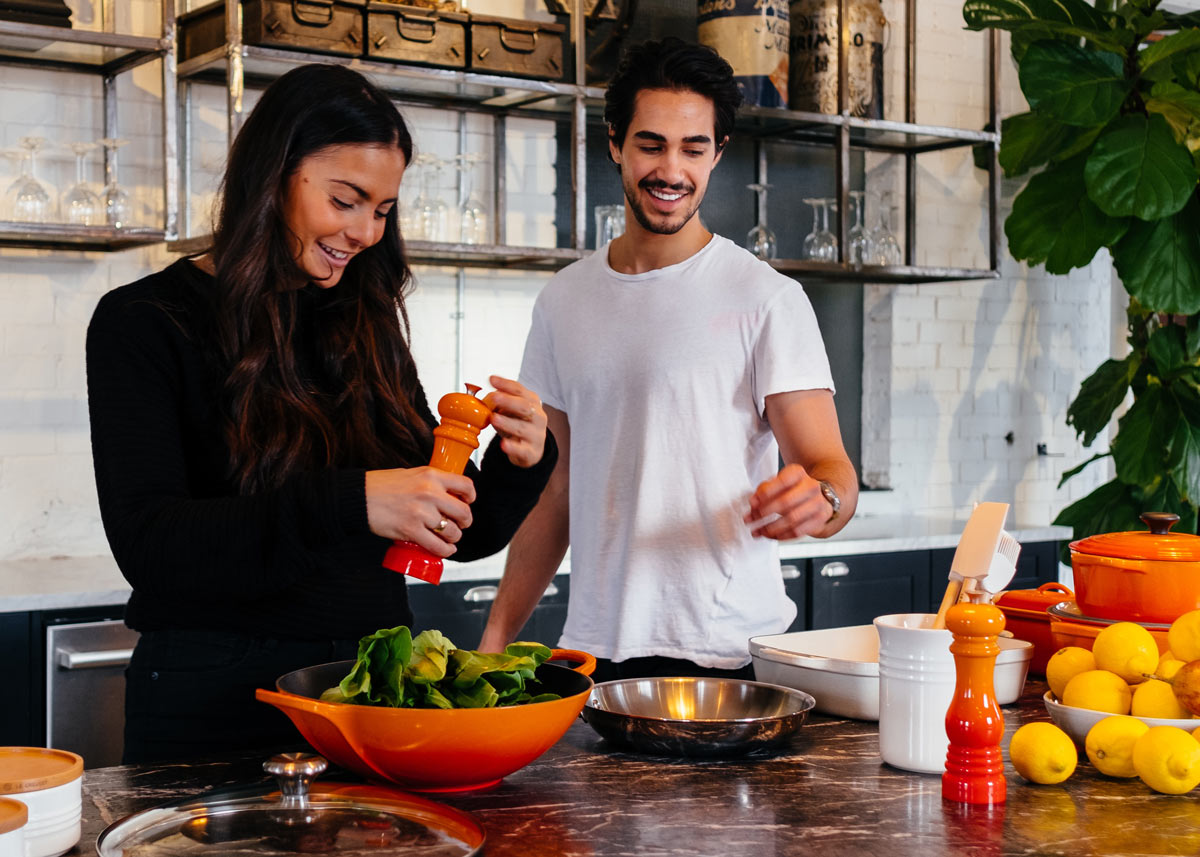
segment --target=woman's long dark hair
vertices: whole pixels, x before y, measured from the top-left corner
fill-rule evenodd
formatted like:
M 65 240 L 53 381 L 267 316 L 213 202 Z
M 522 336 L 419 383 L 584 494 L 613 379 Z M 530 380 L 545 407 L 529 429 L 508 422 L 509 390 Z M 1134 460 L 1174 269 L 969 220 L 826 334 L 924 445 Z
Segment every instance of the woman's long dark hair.
M 232 454 L 231 476 L 243 494 L 274 487 L 299 470 L 350 464 L 372 468 L 399 466 L 425 460 L 431 443 L 426 425 L 413 404 L 420 386 L 409 346 L 409 325 L 404 300 L 413 283 L 398 228 L 396 205 L 387 214 L 383 239 L 354 256 L 312 330 L 302 332 L 317 342 L 301 341 L 296 319 L 301 287 L 308 279 L 294 257 L 294 243 L 282 214 L 288 181 L 303 159 L 329 146 L 344 144 L 394 144 L 410 164 L 414 145 L 405 123 L 392 102 L 362 75 L 337 65 L 307 65 L 288 72 L 266 89 L 232 145 L 224 177 L 212 248 L 217 284 L 215 334 L 227 374 L 224 393 L 225 434 Z M 302 370 L 297 348 L 317 355 L 319 376 L 334 381 L 317 389 Z

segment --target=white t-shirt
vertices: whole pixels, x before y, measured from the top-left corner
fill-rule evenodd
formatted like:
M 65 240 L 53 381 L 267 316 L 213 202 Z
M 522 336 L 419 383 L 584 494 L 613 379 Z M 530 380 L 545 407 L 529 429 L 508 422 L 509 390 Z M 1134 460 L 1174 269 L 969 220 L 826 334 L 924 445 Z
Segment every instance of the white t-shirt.
M 755 539 L 742 519 L 755 486 L 778 472 L 778 448 L 764 414 L 766 396 L 780 392 L 834 388 L 815 314 L 801 286 L 725 238 L 715 235 L 703 249 L 681 263 L 635 276 L 619 273 L 608 265 L 608 246 L 556 274 L 537 298 L 519 380 L 567 416 L 570 428 L 570 600 L 562 645 L 616 661 L 654 655 L 691 660 L 705 667 L 736 668 L 749 662 L 748 637 L 785 632 L 797 610 L 784 591 L 775 540 Z

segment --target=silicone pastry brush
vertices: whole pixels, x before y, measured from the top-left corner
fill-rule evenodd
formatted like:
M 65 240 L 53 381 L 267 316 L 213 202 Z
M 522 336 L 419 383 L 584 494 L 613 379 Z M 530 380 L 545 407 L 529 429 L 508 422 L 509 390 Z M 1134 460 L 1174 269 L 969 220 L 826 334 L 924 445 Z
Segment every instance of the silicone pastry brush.
M 1010 504 L 994 502 L 978 503 L 967 522 L 956 549 L 949 574 L 949 583 L 932 625 L 936 629 L 944 628 L 946 611 L 959 600 L 965 580 L 981 581 L 988 576 L 1004 531 L 1002 527 Z

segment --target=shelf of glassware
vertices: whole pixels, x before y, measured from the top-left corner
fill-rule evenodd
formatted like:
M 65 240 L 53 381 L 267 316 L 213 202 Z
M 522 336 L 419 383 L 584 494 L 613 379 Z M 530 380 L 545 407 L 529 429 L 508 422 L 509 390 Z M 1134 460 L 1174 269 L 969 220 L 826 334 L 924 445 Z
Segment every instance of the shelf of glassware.
M 54 223 L 28 223 L 0 220 L 0 247 L 34 249 L 96 251 L 113 251 L 164 242 L 165 234 L 163 229 L 136 227 L 118 228 L 107 226 L 82 226 Z
M 314 62 L 343 64 L 367 75 L 386 92 L 402 101 L 465 105 L 508 112 L 524 108 L 551 113 L 568 113 L 587 88 L 559 81 L 510 77 L 444 68 L 425 67 L 345 56 L 318 55 L 300 51 L 246 45 L 241 48 L 243 75 L 248 85 L 263 85 L 294 67 Z M 177 64 L 177 75 L 180 80 L 227 85 L 227 46 L 223 45 Z
M 21 65 L 97 74 L 115 74 L 158 58 L 170 49 L 169 39 L 6 21 L 0 21 L 0 65 Z

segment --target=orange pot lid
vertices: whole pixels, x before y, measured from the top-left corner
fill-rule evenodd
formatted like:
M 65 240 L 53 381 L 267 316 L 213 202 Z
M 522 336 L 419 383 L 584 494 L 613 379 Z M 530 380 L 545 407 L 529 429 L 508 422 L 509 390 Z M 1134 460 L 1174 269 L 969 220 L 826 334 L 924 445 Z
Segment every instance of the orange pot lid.
M 22 827 L 28 822 L 28 810 L 26 805 L 18 800 L 7 798 L 0 798 L 0 834 L 9 833 Z
M 0 794 L 12 795 L 41 790 L 65 784 L 83 775 L 83 760 L 81 756 L 65 750 L 31 747 L 0 747 Z
M 1192 562 L 1200 561 L 1200 536 L 1169 532 L 1169 528 L 1178 520 L 1178 516 L 1170 513 L 1143 513 L 1141 517 L 1151 529 L 1147 531 L 1131 531 L 1101 534 L 1071 542 L 1069 546 L 1073 552 L 1122 559 Z

